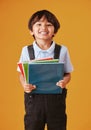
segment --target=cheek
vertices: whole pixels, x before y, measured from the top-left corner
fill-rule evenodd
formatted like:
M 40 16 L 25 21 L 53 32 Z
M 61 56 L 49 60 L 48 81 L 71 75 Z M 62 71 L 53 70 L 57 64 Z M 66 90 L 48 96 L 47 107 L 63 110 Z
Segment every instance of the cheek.
M 54 34 L 54 29 L 50 31 L 53 36 Z
M 55 34 L 54 33 L 54 30 L 55 32 L 54 28 L 55 27 L 51 28 L 50 29 L 51 33 Z

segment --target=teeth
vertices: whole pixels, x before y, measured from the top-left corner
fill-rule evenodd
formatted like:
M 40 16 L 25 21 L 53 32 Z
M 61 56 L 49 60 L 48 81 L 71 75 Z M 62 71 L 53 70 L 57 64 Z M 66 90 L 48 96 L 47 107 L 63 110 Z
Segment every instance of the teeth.
M 48 34 L 48 32 L 39 32 L 42 34 Z

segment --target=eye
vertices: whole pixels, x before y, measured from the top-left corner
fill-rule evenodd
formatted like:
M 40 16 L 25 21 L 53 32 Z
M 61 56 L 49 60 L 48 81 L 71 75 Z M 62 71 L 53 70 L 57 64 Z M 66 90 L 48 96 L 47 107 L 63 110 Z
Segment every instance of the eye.
M 41 26 L 41 24 L 38 24 L 38 26 Z
M 36 23 L 37 26 L 41 26 L 41 23 Z
M 54 26 L 50 23 L 47 23 L 47 26 Z

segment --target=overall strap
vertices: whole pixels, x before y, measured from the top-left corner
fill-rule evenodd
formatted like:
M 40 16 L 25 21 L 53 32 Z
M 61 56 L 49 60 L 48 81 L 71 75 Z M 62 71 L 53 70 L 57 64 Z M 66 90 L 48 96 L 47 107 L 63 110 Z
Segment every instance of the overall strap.
M 59 59 L 61 48 L 61 46 L 57 44 L 55 44 L 54 55 L 54 59 Z
M 36 59 L 35 58 L 34 52 L 33 45 L 29 45 L 28 48 L 29 58 L 32 60 Z
M 61 46 L 57 44 L 55 44 L 54 55 L 54 59 L 59 59 L 60 54 Z M 35 59 L 34 50 L 33 45 L 29 45 L 28 47 L 28 51 L 30 59 L 33 60 Z

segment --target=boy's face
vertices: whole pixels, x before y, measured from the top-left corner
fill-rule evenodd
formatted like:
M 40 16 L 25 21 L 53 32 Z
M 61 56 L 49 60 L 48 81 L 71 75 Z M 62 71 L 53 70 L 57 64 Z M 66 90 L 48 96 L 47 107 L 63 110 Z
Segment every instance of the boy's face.
M 44 17 L 42 17 L 39 21 L 34 24 L 32 28 L 32 31 L 30 31 L 32 36 L 33 34 L 36 40 L 39 40 L 37 39 L 46 40 L 52 40 L 53 36 L 55 35 L 54 32 L 54 25 L 53 27 L 52 23 L 48 22 L 46 18 Z

